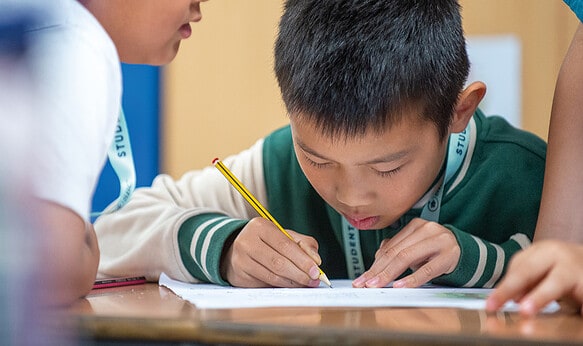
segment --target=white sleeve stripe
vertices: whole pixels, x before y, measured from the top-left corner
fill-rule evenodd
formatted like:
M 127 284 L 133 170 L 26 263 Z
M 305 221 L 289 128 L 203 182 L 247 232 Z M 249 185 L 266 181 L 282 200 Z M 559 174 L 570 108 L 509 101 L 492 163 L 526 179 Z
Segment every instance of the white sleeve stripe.
M 209 281 L 211 281 L 211 277 L 206 269 L 206 265 L 203 267 L 197 258 L 196 253 L 196 246 L 203 231 L 210 225 L 220 220 L 227 221 L 229 220 L 225 216 L 219 217 L 208 220 L 197 227 L 195 231 L 191 240 L 190 249 L 190 254 L 193 259 L 198 266 L 202 268 L 203 272 Z
M 521 249 L 525 249 L 532 244 L 531 243 L 530 239 L 524 234 L 522 233 L 517 233 L 510 237 L 510 239 L 515 241 L 521 248 Z
M 505 252 L 502 248 L 502 247 L 496 244 L 492 244 L 496 252 L 496 262 L 494 270 L 492 274 L 492 276 L 484 285 L 485 288 L 489 288 L 493 287 L 500 277 L 503 271 L 505 258 Z
M 474 287 L 476 284 L 484 274 L 485 269 L 488 261 L 487 248 L 485 243 L 480 239 L 474 236 L 471 237 L 476 241 L 479 251 L 479 261 L 473 276 L 463 287 Z M 491 278 L 485 283 L 483 287 L 488 288 L 492 287 L 498 280 L 502 274 L 504 267 L 505 257 L 506 255 L 504 250 L 497 244 L 492 244 L 492 245 L 496 252 L 496 260 L 494 269 Z M 531 243 L 528 237 L 522 233 L 518 233 L 509 238 L 514 241 L 523 249 L 529 246 Z
M 479 257 L 478 264 L 475 271 L 473 276 L 467 283 L 462 286 L 465 287 L 473 287 L 483 275 L 486 266 L 487 258 L 487 250 L 485 244 L 478 238 L 472 235 L 472 237 L 476 243 L 478 247 L 479 251 Z

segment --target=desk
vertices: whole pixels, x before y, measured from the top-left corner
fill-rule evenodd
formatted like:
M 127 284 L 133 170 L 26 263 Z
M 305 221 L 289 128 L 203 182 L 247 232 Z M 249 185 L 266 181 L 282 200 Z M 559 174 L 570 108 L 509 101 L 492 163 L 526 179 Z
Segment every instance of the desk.
M 64 319 L 60 319 L 81 332 L 83 336 L 96 342 L 123 341 L 134 344 L 141 342 L 186 344 L 190 343 L 284 344 L 313 344 L 444 345 L 484 345 L 495 344 L 514 345 L 553 344 L 559 345 L 583 344 L 583 318 L 573 313 L 561 313 L 539 316 L 533 319 L 524 319 L 513 313 L 487 314 L 483 311 L 456 309 L 428 308 L 275 308 L 209 310 L 199 309 L 178 297 L 166 288 L 152 283 L 140 285 L 95 290 L 68 309 Z

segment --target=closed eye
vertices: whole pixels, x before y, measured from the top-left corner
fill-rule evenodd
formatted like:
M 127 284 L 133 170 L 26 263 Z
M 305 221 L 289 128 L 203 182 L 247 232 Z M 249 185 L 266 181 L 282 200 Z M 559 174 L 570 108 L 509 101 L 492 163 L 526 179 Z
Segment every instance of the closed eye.
M 379 176 L 384 177 L 388 177 L 392 176 L 396 174 L 400 171 L 401 167 L 401 166 L 394 169 L 386 171 L 381 171 L 375 170 L 375 171 Z
M 311 165 L 317 168 L 324 168 L 330 165 L 331 164 L 327 162 L 323 163 L 316 162 L 310 159 L 308 156 L 304 155 L 305 160 Z

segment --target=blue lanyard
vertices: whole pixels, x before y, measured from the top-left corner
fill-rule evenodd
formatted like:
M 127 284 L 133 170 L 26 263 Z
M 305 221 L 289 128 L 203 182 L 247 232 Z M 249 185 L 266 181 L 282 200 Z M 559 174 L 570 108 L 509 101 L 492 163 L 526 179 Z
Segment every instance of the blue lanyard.
M 104 214 L 112 213 L 122 208 L 130 199 L 132 194 L 135 189 L 136 181 L 136 176 L 128 129 L 123 109 L 120 110 L 114 138 L 108 151 L 108 159 L 118 178 L 120 186 L 120 191 L 119 196 L 114 203 L 104 210 L 100 212 L 92 212 L 90 216 L 95 217 Z
M 447 160 L 445 174 L 439 181 L 440 187 L 425 205 L 420 216 L 425 220 L 437 222 L 439 218 L 440 211 L 444 188 L 445 184 L 450 181 L 461 166 L 467 153 L 470 139 L 470 123 L 463 132 L 451 134 L 449 139 Z M 347 268 L 349 278 L 354 279 L 362 274 L 365 270 L 359 236 L 359 230 L 354 227 L 342 216 L 342 222 L 343 238 Z

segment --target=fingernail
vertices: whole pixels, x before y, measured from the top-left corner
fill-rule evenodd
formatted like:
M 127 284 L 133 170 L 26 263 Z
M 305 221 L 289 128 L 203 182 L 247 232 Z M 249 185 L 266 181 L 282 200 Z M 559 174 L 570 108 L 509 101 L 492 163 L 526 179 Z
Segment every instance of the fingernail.
M 401 288 L 406 287 L 406 281 L 404 280 L 397 280 L 399 281 L 395 281 L 392 286 L 394 287 L 392 288 Z
M 520 303 L 520 312 L 525 315 L 533 315 L 535 312 L 535 308 L 534 301 L 527 299 Z
M 318 279 L 320 274 L 320 272 L 317 266 L 312 266 L 309 271 L 309 277 L 314 280 Z
M 373 279 L 367 281 L 366 284 L 367 287 L 376 287 L 380 281 L 378 277 L 374 277 Z
M 316 287 L 320 286 L 320 280 L 310 280 L 308 284 L 309 287 Z
M 365 278 L 362 276 L 361 276 L 357 278 L 352 282 L 353 287 L 359 287 L 357 288 L 364 287 L 365 282 Z
M 494 298 L 490 297 L 489 296 L 486 300 L 486 302 L 485 307 L 486 311 L 495 311 L 497 306 L 497 303 Z

